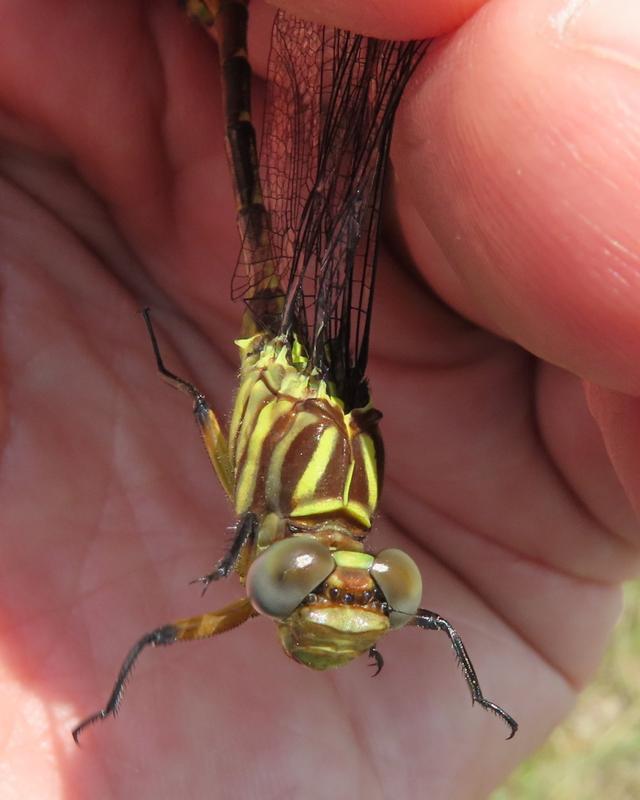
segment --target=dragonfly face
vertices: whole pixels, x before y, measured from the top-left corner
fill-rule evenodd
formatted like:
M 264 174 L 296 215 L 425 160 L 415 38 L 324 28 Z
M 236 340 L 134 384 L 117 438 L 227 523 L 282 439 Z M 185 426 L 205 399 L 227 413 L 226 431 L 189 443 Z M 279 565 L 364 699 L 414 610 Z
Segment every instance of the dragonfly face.
M 285 652 L 294 659 L 314 669 L 321 670 L 340 666 L 370 650 L 382 635 L 409 622 L 418 609 L 422 593 L 421 576 L 413 560 L 400 550 L 386 549 L 376 556 L 357 550 L 333 550 L 314 537 L 302 534 L 275 543 L 257 558 L 250 567 L 246 581 L 247 593 L 255 610 L 277 621 L 279 636 Z

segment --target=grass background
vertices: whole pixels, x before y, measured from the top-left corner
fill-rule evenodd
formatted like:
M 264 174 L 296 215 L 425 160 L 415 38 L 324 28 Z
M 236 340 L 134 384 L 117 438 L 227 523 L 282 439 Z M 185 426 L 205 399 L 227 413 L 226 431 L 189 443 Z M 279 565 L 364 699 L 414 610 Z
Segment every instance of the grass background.
M 540 751 L 522 765 L 502 788 L 491 795 L 491 800 L 600 800 L 640 800 L 640 580 L 625 586 L 625 607 L 595 681 L 582 693 L 572 714 L 564 724 L 556 730 Z

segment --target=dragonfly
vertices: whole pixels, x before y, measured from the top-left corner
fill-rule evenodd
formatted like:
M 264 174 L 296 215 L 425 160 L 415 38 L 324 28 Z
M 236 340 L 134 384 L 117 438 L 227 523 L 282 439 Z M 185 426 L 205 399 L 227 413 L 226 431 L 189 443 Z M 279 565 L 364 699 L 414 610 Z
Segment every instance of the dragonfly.
M 142 636 L 128 652 L 105 706 L 80 722 L 72 731 L 75 741 L 88 726 L 117 714 L 134 663 L 146 648 L 214 637 L 261 615 L 274 621 L 283 650 L 294 660 L 317 671 L 338 667 L 367 654 L 378 674 L 384 663 L 377 645 L 382 636 L 408 626 L 443 632 L 448 638 L 474 702 L 504 720 L 512 739 L 519 725 L 504 709 L 483 695 L 474 667 L 458 633 L 445 618 L 422 607 L 422 578 L 413 558 L 398 548 L 371 553 L 366 546 L 380 494 L 383 472 L 383 447 L 379 427 L 381 415 L 373 405 L 366 376 L 384 176 L 395 112 L 407 82 L 430 42 L 388 42 L 299 20 L 279 11 L 273 26 L 260 168 L 250 105 L 251 70 L 247 57 L 248 0 L 186 0 L 186 13 L 216 32 L 221 66 L 226 148 L 236 200 L 241 249 L 232 281 L 232 296 L 245 302 L 240 337 L 236 342 L 240 356 L 239 386 L 227 432 L 204 396 L 192 383 L 174 374 L 165 365 L 148 309 L 143 312 L 160 376 L 192 399 L 194 416 L 214 470 L 238 517 L 231 546 L 210 572 L 198 579 L 203 588 L 236 572 L 245 596 L 221 609 L 163 625 Z

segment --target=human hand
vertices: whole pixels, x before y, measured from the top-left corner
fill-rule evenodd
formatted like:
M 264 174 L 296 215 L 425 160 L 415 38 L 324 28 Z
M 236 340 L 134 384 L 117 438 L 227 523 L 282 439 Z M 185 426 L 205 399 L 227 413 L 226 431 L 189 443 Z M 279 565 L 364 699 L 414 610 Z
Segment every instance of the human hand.
M 635 273 L 638 256 L 637 75 L 632 18 L 619 27 L 630 37 L 619 55 L 611 40 L 572 40 L 576 20 L 563 21 L 560 3 L 504 1 L 479 10 L 449 39 L 435 44 L 413 80 L 398 118 L 394 155 L 396 214 L 381 258 L 370 367 L 374 403 L 385 413 L 386 481 L 372 547 L 403 546 L 419 562 L 425 581 L 424 605 L 439 611 L 462 632 L 486 695 L 514 714 L 522 728 L 507 746 L 501 722 L 473 708 L 445 637 L 406 629 L 382 642 L 387 666 L 375 682 L 363 662 L 332 673 L 316 674 L 285 659 L 267 620 L 256 620 L 216 641 L 145 653 L 119 719 L 87 731 L 79 753 L 68 735 L 73 724 L 104 701 L 125 650 L 145 629 L 224 604 L 241 591 L 232 583 L 211 587 L 203 602 L 185 583 L 209 568 L 223 549 L 233 516 L 206 463 L 185 399 L 159 383 L 137 308 L 152 305 L 168 362 L 204 389 L 214 408 L 226 410 L 234 392 L 239 308 L 229 302 L 227 289 L 238 249 L 219 115 L 216 54 L 204 35 L 184 21 L 171 2 L 21 5 L 5 0 L 0 6 L 7 45 L 0 49 L 4 180 L 2 194 L 4 447 L 0 502 L 3 512 L 3 715 L 7 729 L 4 758 L 23 797 L 230 796 L 405 796 L 481 797 L 546 736 L 594 670 L 619 607 L 618 584 L 637 570 L 637 526 L 602 443 L 602 434 L 630 498 L 637 503 Z M 402 14 L 410 36 L 428 36 L 451 24 L 432 15 L 418 27 L 408 2 Z M 263 61 L 269 42 L 264 8 L 252 4 L 256 61 Z M 366 14 L 354 3 L 342 9 L 361 28 Z M 379 35 L 401 36 L 389 19 Z M 403 269 L 411 255 L 417 274 Z

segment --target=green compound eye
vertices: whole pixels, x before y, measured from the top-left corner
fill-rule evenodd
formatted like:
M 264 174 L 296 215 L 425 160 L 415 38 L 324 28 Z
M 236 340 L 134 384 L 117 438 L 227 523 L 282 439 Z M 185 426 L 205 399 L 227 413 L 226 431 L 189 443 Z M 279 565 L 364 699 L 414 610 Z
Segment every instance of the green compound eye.
M 291 615 L 309 593 L 331 574 L 335 567 L 335 563 L 329 549 L 311 536 L 294 536 L 276 542 L 257 558 L 248 571 L 246 582 L 248 596 L 255 610 L 264 615 L 281 620 Z
M 414 561 L 407 554 L 400 550 L 391 548 L 384 550 L 377 555 L 370 570 L 371 575 L 384 595 L 391 608 L 401 613 L 391 612 L 389 616 L 391 628 L 399 628 L 411 621 L 411 615 L 415 614 L 420 604 L 422 596 L 422 581 L 420 573 Z

